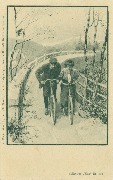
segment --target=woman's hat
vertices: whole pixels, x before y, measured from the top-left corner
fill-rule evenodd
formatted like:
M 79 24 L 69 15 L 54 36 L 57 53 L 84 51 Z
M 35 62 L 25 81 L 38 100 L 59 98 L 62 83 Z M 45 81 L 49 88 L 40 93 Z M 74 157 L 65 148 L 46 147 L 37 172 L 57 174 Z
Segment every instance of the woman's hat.
M 65 63 L 66 67 L 67 65 L 73 67 L 74 66 L 74 62 L 71 60 L 67 60 Z

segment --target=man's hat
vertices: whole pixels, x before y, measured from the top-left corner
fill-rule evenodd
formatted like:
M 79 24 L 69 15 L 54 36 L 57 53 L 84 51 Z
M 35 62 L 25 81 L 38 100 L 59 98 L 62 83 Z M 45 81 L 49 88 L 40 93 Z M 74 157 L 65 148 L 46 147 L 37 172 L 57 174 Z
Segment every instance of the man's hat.
M 71 60 L 67 60 L 65 63 L 66 67 L 67 65 L 73 67 L 74 66 L 74 62 Z
M 57 59 L 53 57 L 50 57 L 49 63 L 50 62 L 52 64 L 56 64 L 57 63 Z

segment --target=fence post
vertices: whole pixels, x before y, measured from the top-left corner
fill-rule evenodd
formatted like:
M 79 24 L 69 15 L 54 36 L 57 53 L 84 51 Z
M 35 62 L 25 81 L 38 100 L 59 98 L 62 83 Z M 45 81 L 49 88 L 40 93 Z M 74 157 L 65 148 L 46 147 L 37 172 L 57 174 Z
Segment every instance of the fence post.
M 94 100 L 97 92 L 97 79 L 94 83 L 95 85 L 93 94 L 93 98 Z
M 85 93 L 83 97 L 83 107 L 85 104 L 86 95 L 87 83 L 87 77 L 85 77 Z

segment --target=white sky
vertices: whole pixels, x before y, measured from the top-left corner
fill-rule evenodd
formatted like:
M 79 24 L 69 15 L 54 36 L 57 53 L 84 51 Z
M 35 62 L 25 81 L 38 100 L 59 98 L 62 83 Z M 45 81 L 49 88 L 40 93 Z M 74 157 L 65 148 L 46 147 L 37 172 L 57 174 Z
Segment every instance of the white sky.
M 88 13 L 89 8 L 75 7 L 27 7 L 19 8 L 20 7 L 16 8 L 17 12 L 17 25 L 19 25 L 18 29 L 19 28 L 23 28 L 25 29 L 26 37 L 34 37 L 33 41 L 34 41 L 40 44 L 47 45 L 52 45 L 65 41 L 69 39 L 75 39 L 81 35 L 83 38 L 84 34 L 84 27 L 86 26 Z M 9 38 L 15 38 L 15 34 L 14 13 L 14 9 L 13 7 L 9 7 L 8 14 L 8 23 L 9 35 L 8 33 Z M 100 17 L 106 26 L 107 11 L 107 8 L 94 8 L 95 12 L 99 12 Z M 99 41 L 103 41 L 105 33 L 104 35 L 105 28 L 99 25 L 98 28 L 97 38 Z M 93 41 L 94 27 L 91 27 L 89 31 L 89 35 L 91 39 Z M 31 24 L 26 28 L 28 24 L 29 23 L 33 21 L 35 21 L 35 22 Z M 39 34 L 36 38 L 35 34 L 37 33 Z M 19 23 L 23 20 L 21 24 Z

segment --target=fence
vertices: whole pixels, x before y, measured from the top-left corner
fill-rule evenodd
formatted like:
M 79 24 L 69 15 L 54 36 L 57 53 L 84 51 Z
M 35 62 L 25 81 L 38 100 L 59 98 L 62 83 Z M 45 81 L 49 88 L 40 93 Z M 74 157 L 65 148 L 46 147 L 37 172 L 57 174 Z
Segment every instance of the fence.
M 76 100 L 81 104 L 86 103 L 86 102 L 90 104 L 95 101 L 95 104 L 100 107 L 101 107 L 107 111 L 107 86 L 105 84 L 99 83 L 89 78 L 87 78 L 82 74 L 80 74 L 78 80 L 76 84 Z M 55 55 L 53 56 L 58 56 L 70 54 L 75 54 L 79 52 L 80 53 L 82 52 L 76 51 L 78 52 L 72 51 L 62 51 L 60 52 L 56 52 L 47 54 L 37 59 L 37 63 L 42 62 L 50 57 L 50 56 Z
M 107 111 L 107 86 L 104 84 L 103 84 L 96 82 L 89 78 L 87 78 L 83 75 L 81 73 L 76 84 L 76 96 L 77 100 L 80 104 L 84 104 L 86 102 L 90 104 L 93 104 L 91 103 L 95 102 L 95 105 L 101 107 Z
M 18 105 L 18 120 L 20 121 L 23 115 L 23 99 L 25 94 L 25 90 L 26 84 L 32 69 L 33 69 L 34 65 L 32 63 L 32 65 L 27 71 L 21 83 L 19 91 Z
M 89 78 L 86 78 L 82 73 L 81 75 L 80 73 L 79 78 L 76 84 L 76 95 L 77 101 L 80 103 L 84 103 L 82 102 L 86 101 L 91 104 L 93 99 L 95 99 L 95 101 L 98 106 L 102 106 L 103 108 L 107 109 L 107 86 L 104 84 L 103 84 L 96 82 Z M 42 56 L 37 59 L 37 63 L 40 63 L 44 61 L 49 58 L 51 57 L 49 56 L 58 56 L 70 54 L 83 53 L 83 51 L 59 51 L 61 52 L 57 52 L 46 54 Z
M 79 103 L 82 104 L 86 102 L 90 104 L 92 104 L 93 99 L 95 99 L 95 103 L 99 106 L 103 107 L 106 111 L 107 107 L 107 89 L 106 85 L 96 82 L 89 78 L 87 78 L 82 74 L 80 74 L 76 84 L 76 98 Z M 40 63 L 44 61 L 49 58 L 49 57 L 54 55 L 55 56 L 66 55 L 70 53 L 74 54 L 76 52 L 72 51 L 62 51 L 60 52 L 56 52 L 47 54 L 40 57 L 28 64 L 29 69 L 30 68 L 26 74 L 20 88 L 19 99 L 19 118 L 20 120 L 23 114 L 23 101 L 24 91 L 26 84 L 26 82 L 30 73 L 32 68 L 31 67 L 37 64 L 34 63 Z

